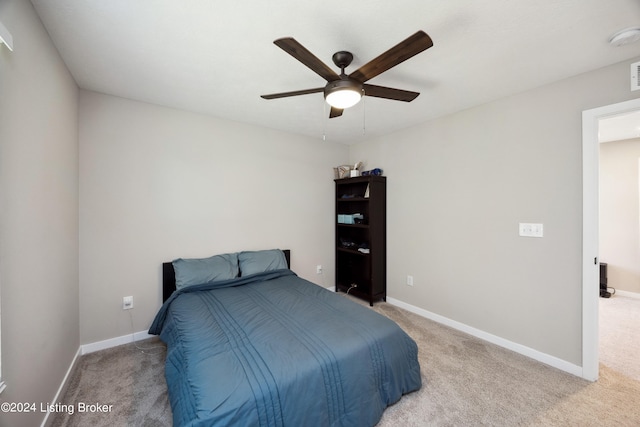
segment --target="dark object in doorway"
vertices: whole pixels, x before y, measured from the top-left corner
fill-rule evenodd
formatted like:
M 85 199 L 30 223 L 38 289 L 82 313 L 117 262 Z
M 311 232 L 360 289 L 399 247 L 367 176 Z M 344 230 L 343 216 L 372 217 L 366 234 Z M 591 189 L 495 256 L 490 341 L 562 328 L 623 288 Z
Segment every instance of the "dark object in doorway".
M 608 266 L 607 263 L 600 263 L 600 297 L 606 298 L 610 298 L 615 292 L 615 288 L 608 288 L 607 285 L 608 280 L 607 275 Z M 612 289 L 613 292 L 609 292 L 608 289 Z

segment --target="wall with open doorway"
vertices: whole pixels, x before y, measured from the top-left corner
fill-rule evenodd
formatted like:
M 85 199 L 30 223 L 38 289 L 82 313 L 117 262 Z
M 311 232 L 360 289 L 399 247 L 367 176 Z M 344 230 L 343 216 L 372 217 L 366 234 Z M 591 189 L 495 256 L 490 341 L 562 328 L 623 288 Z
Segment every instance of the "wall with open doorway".
M 599 187 L 600 203 L 600 261 L 608 264 L 608 286 L 624 291 L 640 293 L 640 190 L 639 186 L 640 158 L 640 138 L 608 142 L 600 144 L 600 183 Z

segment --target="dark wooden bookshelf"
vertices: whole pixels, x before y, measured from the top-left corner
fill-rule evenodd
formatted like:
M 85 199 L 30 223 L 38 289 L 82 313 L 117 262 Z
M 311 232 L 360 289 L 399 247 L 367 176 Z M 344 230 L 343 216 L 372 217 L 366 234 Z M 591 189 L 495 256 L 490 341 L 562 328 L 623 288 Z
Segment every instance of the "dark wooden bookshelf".
M 342 291 L 369 301 L 370 305 L 379 300 L 386 301 L 386 176 L 365 176 L 352 178 L 336 179 L 335 183 L 336 211 L 335 209 L 336 233 L 335 243 L 336 247 L 336 292 Z M 340 223 L 338 219 L 340 215 L 349 215 L 360 214 L 364 218 L 355 220 L 356 223 Z M 368 197 L 364 196 L 368 189 Z

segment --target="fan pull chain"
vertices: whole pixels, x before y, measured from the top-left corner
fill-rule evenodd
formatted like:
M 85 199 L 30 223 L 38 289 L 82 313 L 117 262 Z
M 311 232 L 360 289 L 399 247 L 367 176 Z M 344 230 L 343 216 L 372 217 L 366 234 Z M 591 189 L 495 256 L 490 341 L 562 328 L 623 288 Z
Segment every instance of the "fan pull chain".
M 325 141 L 326 141 L 326 124 L 328 119 L 327 118 L 326 107 L 327 103 L 323 100 L 323 131 L 322 140 Z
M 362 99 L 363 107 L 363 136 L 366 135 L 366 97 L 363 89 L 363 95 Z

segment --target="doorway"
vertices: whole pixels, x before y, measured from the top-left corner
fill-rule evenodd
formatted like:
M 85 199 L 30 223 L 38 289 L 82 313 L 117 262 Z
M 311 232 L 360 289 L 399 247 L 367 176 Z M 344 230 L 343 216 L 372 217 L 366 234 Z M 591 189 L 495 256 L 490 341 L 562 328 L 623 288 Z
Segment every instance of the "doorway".
M 582 336 L 583 340 L 582 351 L 582 377 L 593 382 L 598 379 L 599 361 L 598 353 L 599 279 L 599 261 L 598 257 L 599 235 L 599 198 L 598 194 L 599 182 L 599 155 L 598 124 L 600 119 L 637 110 L 640 110 L 640 98 L 624 102 L 583 111 L 582 119 L 583 151 L 583 245 L 582 254 L 583 258 L 582 301 Z

